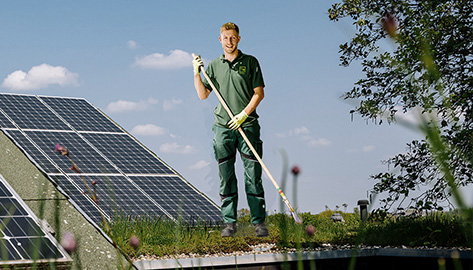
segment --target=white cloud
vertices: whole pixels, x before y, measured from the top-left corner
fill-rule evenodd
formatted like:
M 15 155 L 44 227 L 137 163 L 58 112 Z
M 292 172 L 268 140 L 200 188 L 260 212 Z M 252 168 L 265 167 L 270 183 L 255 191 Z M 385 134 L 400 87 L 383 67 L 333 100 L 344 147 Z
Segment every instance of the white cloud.
M 299 128 L 296 128 L 290 131 L 290 135 L 306 135 L 310 134 L 310 133 L 307 127 L 303 126 Z
M 331 145 L 331 141 L 327 140 L 329 139 L 322 138 L 318 138 L 320 139 L 310 139 L 308 143 L 308 146 L 313 147 L 320 147 L 327 146 Z
M 191 165 L 190 167 L 189 165 L 189 169 L 194 170 L 198 170 L 208 167 L 211 163 L 204 160 L 201 160 L 197 162 L 196 163 Z
M 173 98 L 172 100 L 164 100 L 163 103 L 163 109 L 164 111 L 168 111 L 173 109 L 178 105 L 183 103 L 183 100 L 181 99 L 177 99 Z
M 396 107 L 397 111 L 395 115 L 395 119 L 400 123 L 409 126 L 417 126 L 421 123 L 421 119 L 422 109 L 418 107 L 416 107 L 407 112 L 403 112 L 403 109 L 398 106 Z
M 27 90 L 35 90 L 48 87 L 49 85 L 56 84 L 61 86 L 70 85 L 78 85 L 78 80 L 79 74 L 71 72 L 66 68 L 61 66 L 52 66 L 44 63 L 38 66 L 32 67 L 27 73 L 21 70 L 14 71 L 5 78 L 3 82 L 2 87 L 16 91 Z
M 147 99 L 149 100 L 144 101 L 134 102 L 132 101 L 120 100 L 113 102 L 109 103 L 106 108 L 106 112 L 113 113 L 119 113 L 131 111 L 140 111 L 148 109 L 150 106 L 158 103 L 158 101 L 152 98 Z
M 128 48 L 133 49 L 139 48 L 138 47 L 138 46 L 137 42 L 133 41 L 134 40 L 129 40 L 127 43 Z
M 195 152 L 195 148 L 193 146 L 187 145 L 180 145 L 175 142 L 171 143 L 167 143 L 160 146 L 160 151 L 164 153 L 181 154 L 190 154 Z
M 147 124 L 143 125 L 138 125 L 134 127 L 131 131 L 132 134 L 144 136 L 158 136 L 163 135 L 167 133 L 167 130 L 164 128 L 151 124 Z
M 347 153 L 359 153 L 361 149 L 362 152 L 371 152 L 375 150 L 377 148 L 373 145 L 367 145 L 362 147 L 360 148 L 362 149 L 356 148 L 351 148 L 346 150 Z
M 300 140 L 307 141 L 307 145 L 310 147 L 322 147 L 331 145 L 331 141 L 325 138 L 317 138 L 317 139 L 312 136 L 309 129 L 305 126 L 301 126 L 301 127 L 290 130 L 288 132 L 276 134 L 276 137 L 283 138 L 291 137 L 295 137 L 299 139 Z
M 169 51 L 169 55 L 165 55 L 160 53 L 155 53 L 148 55 L 140 57 L 136 57 L 133 65 L 148 69 L 159 69 L 164 70 L 171 69 L 175 69 L 192 66 L 192 61 L 193 59 L 190 53 L 180 50 L 176 50 Z

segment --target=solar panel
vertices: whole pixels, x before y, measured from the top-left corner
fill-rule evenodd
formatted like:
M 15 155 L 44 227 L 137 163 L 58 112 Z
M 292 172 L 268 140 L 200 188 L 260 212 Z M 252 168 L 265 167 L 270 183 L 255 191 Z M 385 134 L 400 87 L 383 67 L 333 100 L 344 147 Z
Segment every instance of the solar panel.
M 153 155 L 145 148 L 126 133 L 118 134 L 88 133 L 82 135 L 95 146 L 107 157 L 125 173 L 130 174 L 134 174 L 138 173 L 145 174 L 173 174 L 175 173 Z
M 92 175 L 69 175 L 69 179 L 62 175 L 57 175 L 52 177 L 57 181 L 58 185 L 74 198 L 74 201 L 78 202 L 82 205 L 87 205 L 86 201 L 90 200 L 91 195 L 95 195 L 97 202 L 96 207 L 83 208 L 84 212 L 96 222 L 103 222 L 103 217 L 100 213 L 99 209 L 106 213 L 108 218 L 120 215 L 129 216 L 164 216 L 165 214 L 157 205 L 154 201 L 149 199 L 143 191 L 128 179 L 123 176 Z M 95 185 L 91 185 L 93 181 L 97 181 Z M 89 188 L 85 185 L 84 180 L 88 184 Z
M 14 128 L 15 126 L 8 120 L 6 116 L 5 117 L 1 111 L 1 106 L 0 108 L 0 128 Z
M 55 259 L 62 262 L 72 261 L 69 256 L 50 234 L 45 232 L 40 226 L 38 220 L 21 199 L 13 190 L 0 174 L 0 224 L 1 228 L 0 241 L 1 258 L 0 265 L 5 265 L 12 264 L 12 260 L 21 260 L 25 263 L 33 263 L 33 259 L 37 263 L 49 263 L 49 259 Z
M 111 121 L 103 114 L 91 105 L 84 99 L 70 98 L 46 97 L 41 96 L 40 99 L 45 102 L 67 122 L 71 125 L 78 131 L 87 131 L 110 132 L 123 132 L 116 124 Z
M 58 143 L 67 148 L 74 157 L 74 161 L 83 173 L 119 173 L 115 168 L 90 145 L 80 137 L 77 133 L 71 132 L 37 131 L 25 131 L 26 137 L 19 131 L 8 130 L 7 133 L 11 134 L 20 145 L 26 146 L 23 150 L 37 162 L 46 173 L 56 173 L 60 172 L 56 166 L 66 172 L 70 171 L 72 162 L 67 158 L 55 152 L 55 145 Z M 39 147 L 39 149 L 31 144 L 30 139 Z M 49 162 L 52 160 L 54 163 Z
M 22 95 L 8 94 L 2 94 L 0 97 L 0 107 L 21 129 L 34 129 L 57 130 L 70 130 L 60 118 L 59 118 L 50 110 L 35 96 Z
M 165 216 L 174 219 L 179 215 L 194 221 L 201 220 L 221 222 L 221 215 L 218 206 L 198 191 L 159 158 L 99 110 L 84 99 L 25 95 L 0 94 L 0 107 L 3 112 L 0 116 L 0 122 L 2 129 L 25 154 L 44 172 L 85 216 L 96 223 L 101 222 L 103 217 L 109 219 L 118 213 L 130 216 Z M 94 186 L 97 197 L 97 204 L 89 195 L 84 181 L 89 184 L 95 181 L 99 184 Z M 68 149 L 70 155 L 64 156 L 54 152 L 57 143 Z M 73 159 L 81 173 L 70 169 Z
M 221 221 L 221 215 L 220 210 L 212 205 L 206 198 L 185 182 L 181 180 L 178 176 L 130 176 L 130 179 L 143 189 L 169 213 L 177 218 L 181 214 L 185 219 L 194 220 L 205 220 L 215 222 Z M 179 192 L 174 192 L 179 189 Z

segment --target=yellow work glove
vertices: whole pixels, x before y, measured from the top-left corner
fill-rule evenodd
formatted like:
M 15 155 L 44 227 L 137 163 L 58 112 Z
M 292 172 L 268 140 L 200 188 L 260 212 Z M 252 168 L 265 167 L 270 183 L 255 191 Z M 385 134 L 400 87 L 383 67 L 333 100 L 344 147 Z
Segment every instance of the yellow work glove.
M 198 56 L 197 56 L 193 59 L 192 64 L 193 62 L 193 67 L 194 75 L 196 74 L 200 74 L 200 66 L 204 66 L 203 62 L 200 55 Z
M 239 113 L 239 114 L 235 116 L 230 120 L 228 124 L 230 129 L 234 130 L 238 129 L 241 125 L 247 118 L 248 117 L 247 113 L 243 110 L 243 111 Z

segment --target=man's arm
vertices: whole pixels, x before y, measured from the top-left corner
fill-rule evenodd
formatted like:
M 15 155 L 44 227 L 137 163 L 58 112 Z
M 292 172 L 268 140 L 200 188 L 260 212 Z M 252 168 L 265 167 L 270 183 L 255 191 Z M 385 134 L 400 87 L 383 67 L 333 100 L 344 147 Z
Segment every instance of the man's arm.
M 253 111 L 255 111 L 257 107 L 264 97 L 264 90 L 263 86 L 258 87 L 254 88 L 254 93 L 248 105 L 238 114 L 233 117 L 228 123 L 229 128 L 234 130 L 238 129 L 241 125 Z
M 264 97 L 264 90 L 263 86 L 259 86 L 259 87 L 254 88 L 254 94 L 251 99 L 248 105 L 245 107 L 244 111 L 249 115 L 254 111 L 255 111 L 257 107 L 263 99 Z
M 210 90 L 206 88 L 202 81 L 201 77 L 199 73 L 195 74 L 194 75 L 194 85 L 197 92 L 198 96 L 200 100 L 204 100 L 207 99 L 211 92 Z

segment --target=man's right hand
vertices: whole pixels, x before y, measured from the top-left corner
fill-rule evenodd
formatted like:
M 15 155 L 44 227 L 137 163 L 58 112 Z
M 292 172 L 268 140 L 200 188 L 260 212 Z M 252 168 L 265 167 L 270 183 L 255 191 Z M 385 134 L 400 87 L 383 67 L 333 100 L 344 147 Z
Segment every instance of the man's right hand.
M 197 56 L 193 59 L 192 64 L 193 62 L 194 75 L 199 74 L 200 74 L 200 66 L 204 66 L 203 62 L 200 55 L 198 56 Z

